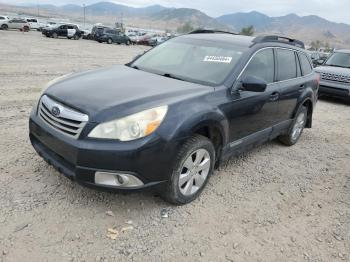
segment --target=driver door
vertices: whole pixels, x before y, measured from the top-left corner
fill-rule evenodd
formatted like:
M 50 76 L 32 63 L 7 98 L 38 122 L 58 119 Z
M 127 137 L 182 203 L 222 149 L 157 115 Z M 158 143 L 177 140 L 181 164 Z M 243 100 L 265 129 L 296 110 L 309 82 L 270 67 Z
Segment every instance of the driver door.
M 275 81 L 275 65 L 274 52 L 272 48 L 259 50 L 251 59 L 238 80 L 238 91 L 234 91 L 231 95 L 229 103 L 225 105 L 225 111 L 229 120 L 230 132 L 230 140 L 232 145 L 246 145 L 258 141 L 262 142 L 268 139 L 272 131 L 272 127 L 276 122 L 276 118 L 278 107 L 279 94 L 278 91 L 278 85 Z M 267 85 L 265 92 L 257 92 L 247 91 L 242 88 L 241 83 L 247 76 L 255 77 L 265 81 Z

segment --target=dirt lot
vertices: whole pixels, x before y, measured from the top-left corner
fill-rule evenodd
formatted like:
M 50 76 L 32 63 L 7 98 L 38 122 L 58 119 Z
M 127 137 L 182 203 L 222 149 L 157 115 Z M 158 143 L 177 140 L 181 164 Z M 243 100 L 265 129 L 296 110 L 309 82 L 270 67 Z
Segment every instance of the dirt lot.
M 299 143 L 292 147 L 286 147 L 276 142 L 270 142 L 228 162 L 217 171 L 199 199 L 188 205 L 179 207 L 170 206 L 152 193 L 141 193 L 125 195 L 99 192 L 82 187 L 68 180 L 45 163 L 33 150 L 28 139 L 28 118 L 31 108 L 47 81 L 69 72 L 126 62 L 146 48 L 138 46 L 110 45 L 84 40 L 49 39 L 36 32 L 25 33 L 0 31 L 0 226 L 0 261 L 328 261 L 350 261 L 350 107 L 338 101 L 319 101 L 314 116 L 314 128 L 305 131 Z M 114 241 L 107 237 L 107 228 L 114 228 L 120 233 Z M 161 213 L 169 214 L 167 218 L 162 218 Z

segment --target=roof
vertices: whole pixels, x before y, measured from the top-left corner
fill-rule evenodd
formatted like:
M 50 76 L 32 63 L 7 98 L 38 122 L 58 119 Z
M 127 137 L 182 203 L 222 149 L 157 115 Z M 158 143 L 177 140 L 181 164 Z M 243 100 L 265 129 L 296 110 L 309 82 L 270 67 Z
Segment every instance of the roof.
M 348 49 L 338 49 L 340 50 L 336 50 L 333 52 L 344 53 L 350 54 L 350 50 Z
M 218 41 L 227 43 L 232 44 L 249 47 L 253 46 L 254 44 L 267 43 L 272 46 L 282 45 L 286 45 L 291 46 L 298 49 L 305 49 L 304 43 L 298 40 L 289 38 L 287 37 L 283 37 L 275 35 L 269 35 L 263 36 L 265 35 L 254 37 L 241 35 L 230 32 L 221 31 L 215 30 L 198 30 L 190 33 L 186 35 L 182 36 L 187 38 L 211 41 Z
M 198 33 L 194 34 L 189 34 L 181 36 L 181 37 L 185 37 L 190 39 L 194 39 L 212 41 L 222 41 L 222 42 L 235 44 L 249 47 L 253 42 L 254 37 L 239 35 L 230 34 L 226 33 L 215 33 L 215 37 L 212 33 Z

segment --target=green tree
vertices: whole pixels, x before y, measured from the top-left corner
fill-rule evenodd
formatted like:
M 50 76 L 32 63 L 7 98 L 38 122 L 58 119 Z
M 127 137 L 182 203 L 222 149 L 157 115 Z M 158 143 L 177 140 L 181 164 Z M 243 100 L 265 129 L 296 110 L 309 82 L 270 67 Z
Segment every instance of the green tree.
M 329 43 L 327 42 L 326 41 L 324 48 L 325 46 L 325 52 L 329 52 L 328 53 L 332 52 L 332 48 L 331 48 Z
M 255 32 L 255 30 L 253 26 L 251 25 L 252 26 L 244 27 L 242 28 L 240 32 L 241 35 L 252 36 Z
M 322 44 L 323 43 L 319 40 L 315 40 L 317 41 L 312 41 L 311 44 L 311 49 L 315 51 L 317 51 L 321 48 Z
M 177 32 L 180 33 L 185 34 L 183 33 L 188 33 L 194 30 L 194 28 L 190 22 L 187 22 L 181 26 L 177 28 Z

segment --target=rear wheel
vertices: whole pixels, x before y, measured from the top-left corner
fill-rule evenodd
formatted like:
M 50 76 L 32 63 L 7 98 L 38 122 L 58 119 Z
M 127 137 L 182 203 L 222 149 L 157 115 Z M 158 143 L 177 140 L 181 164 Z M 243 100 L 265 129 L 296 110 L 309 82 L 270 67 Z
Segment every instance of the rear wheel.
M 288 133 L 288 134 L 278 137 L 279 141 L 286 145 L 291 146 L 297 143 L 303 131 L 306 124 L 307 118 L 307 108 L 303 105 L 298 111 L 291 127 Z
M 130 40 L 127 40 L 126 43 L 126 45 L 130 45 L 131 44 Z
M 24 26 L 23 29 L 24 32 L 29 32 L 29 30 L 30 30 L 28 26 Z
M 107 41 L 108 44 L 112 44 L 113 42 L 111 38 L 110 37 Z
M 1 29 L 4 30 L 8 30 L 8 25 L 4 24 L 2 26 L 1 24 Z
M 163 198 L 169 202 L 179 205 L 188 203 L 196 199 L 202 191 L 207 183 L 209 178 L 213 171 L 215 160 L 215 150 L 211 141 L 206 137 L 199 135 L 195 135 L 184 143 L 176 159 L 174 168 L 165 190 L 162 194 Z

